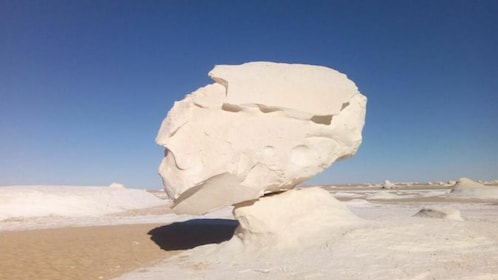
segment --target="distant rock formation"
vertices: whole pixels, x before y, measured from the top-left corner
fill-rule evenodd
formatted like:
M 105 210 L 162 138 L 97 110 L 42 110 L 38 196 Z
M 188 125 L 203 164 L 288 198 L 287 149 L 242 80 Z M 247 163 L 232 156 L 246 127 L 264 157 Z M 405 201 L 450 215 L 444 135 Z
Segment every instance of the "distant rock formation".
M 465 177 L 458 180 L 450 192 L 450 196 L 456 196 L 473 198 L 482 199 L 498 199 L 498 187 L 488 186 L 482 184 Z
M 125 188 L 125 186 L 123 184 L 114 182 L 110 184 L 109 187 L 112 188 Z
M 475 181 L 471 179 L 466 177 L 463 177 L 456 181 L 456 182 L 453 188 L 452 192 L 458 192 L 459 190 L 474 189 L 478 188 L 477 189 L 485 187 L 484 185 Z
M 382 189 L 395 189 L 396 187 L 396 185 L 390 181 L 389 180 L 385 180 L 383 184 L 382 185 Z
M 175 201 L 174 212 L 190 214 L 202 214 L 221 207 L 256 199 L 266 194 L 285 191 L 321 172 L 334 162 L 354 155 L 362 141 L 361 134 L 365 117 L 366 97 L 361 94 L 354 83 L 343 74 L 330 68 L 319 66 L 265 62 L 253 62 L 240 65 L 218 65 L 208 75 L 216 82 L 200 88 L 174 104 L 161 126 L 155 142 L 167 149 L 159 170 L 167 193 Z

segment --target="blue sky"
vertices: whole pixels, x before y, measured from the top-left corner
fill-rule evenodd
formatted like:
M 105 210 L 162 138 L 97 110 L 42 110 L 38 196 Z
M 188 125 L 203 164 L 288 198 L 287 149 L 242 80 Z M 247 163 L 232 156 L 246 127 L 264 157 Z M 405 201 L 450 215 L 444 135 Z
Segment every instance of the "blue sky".
M 155 144 L 154 139 L 161 122 L 174 101 L 210 82 L 207 72 L 216 64 L 237 64 L 257 60 L 324 65 L 346 73 L 369 99 L 363 145 L 355 157 L 335 164 L 328 170 L 313 179 L 311 183 L 352 183 L 359 182 L 448 180 L 466 176 L 476 179 L 498 179 L 498 1 L 459 0 L 377 1 L 142 1 L 0 0 L 0 185 L 41 184 L 106 185 L 116 181 L 131 187 L 161 188 L 157 168 L 162 157 L 162 148 Z

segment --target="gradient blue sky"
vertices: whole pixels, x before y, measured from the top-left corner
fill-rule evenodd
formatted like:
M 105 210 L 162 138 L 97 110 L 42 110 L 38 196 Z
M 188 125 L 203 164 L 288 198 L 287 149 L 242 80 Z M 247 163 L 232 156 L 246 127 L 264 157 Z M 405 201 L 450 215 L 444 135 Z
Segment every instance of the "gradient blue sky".
M 404 1 L 143 1 L 0 0 L 0 185 L 41 184 L 106 185 L 114 181 L 133 187 L 161 188 L 157 168 L 164 152 L 153 142 L 160 124 L 175 100 L 211 81 L 206 73 L 216 64 L 236 64 L 259 60 L 324 65 L 346 73 L 369 99 L 363 145 L 355 157 L 335 164 L 327 171 L 313 179 L 312 183 L 350 183 L 359 182 L 448 180 L 466 176 L 476 179 L 497 179 L 498 172 L 498 1 L 419 0 Z

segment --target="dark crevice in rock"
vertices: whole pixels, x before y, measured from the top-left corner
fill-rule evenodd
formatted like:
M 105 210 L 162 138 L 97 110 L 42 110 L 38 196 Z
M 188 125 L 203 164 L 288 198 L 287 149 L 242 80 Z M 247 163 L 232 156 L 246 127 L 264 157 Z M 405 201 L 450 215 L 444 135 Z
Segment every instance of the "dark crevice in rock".
M 280 111 L 280 109 L 273 107 L 268 106 L 260 104 L 257 104 L 257 105 L 259 109 L 262 113 L 269 113 L 273 112 Z
M 310 120 L 315 123 L 320 124 L 326 125 L 330 125 L 333 117 L 332 115 L 323 115 L 325 116 L 314 115 Z
M 351 104 L 348 102 L 346 102 L 342 104 L 341 111 L 343 110 Z
M 193 103 L 195 107 L 202 108 L 204 109 L 205 107 L 200 104 L 199 104 L 195 102 Z
M 226 104 L 223 104 L 221 108 L 223 111 L 232 112 L 236 113 L 242 111 L 242 109 L 241 107 L 236 105 L 230 104 L 224 103 Z

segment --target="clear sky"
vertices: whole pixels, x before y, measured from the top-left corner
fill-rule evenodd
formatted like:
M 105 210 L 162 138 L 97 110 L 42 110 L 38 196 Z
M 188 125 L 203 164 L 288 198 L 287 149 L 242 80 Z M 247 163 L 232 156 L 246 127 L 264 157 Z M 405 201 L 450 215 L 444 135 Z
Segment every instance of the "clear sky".
M 216 64 L 236 64 L 260 60 L 323 65 L 336 69 L 348 75 L 368 98 L 367 116 L 363 143 L 356 157 L 337 163 L 310 182 L 315 183 L 351 183 L 360 182 L 448 180 L 466 176 L 476 179 L 498 179 L 498 1 L 492 0 L 334 1 L 258 1 L 211 1 L 45 0 L 0 0 L 0 185 L 40 184 L 107 185 L 114 181 L 133 187 L 161 188 L 161 182 L 157 169 L 163 153 L 154 140 L 161 122 L 174 101 L 210 82 L 207 72 Z

